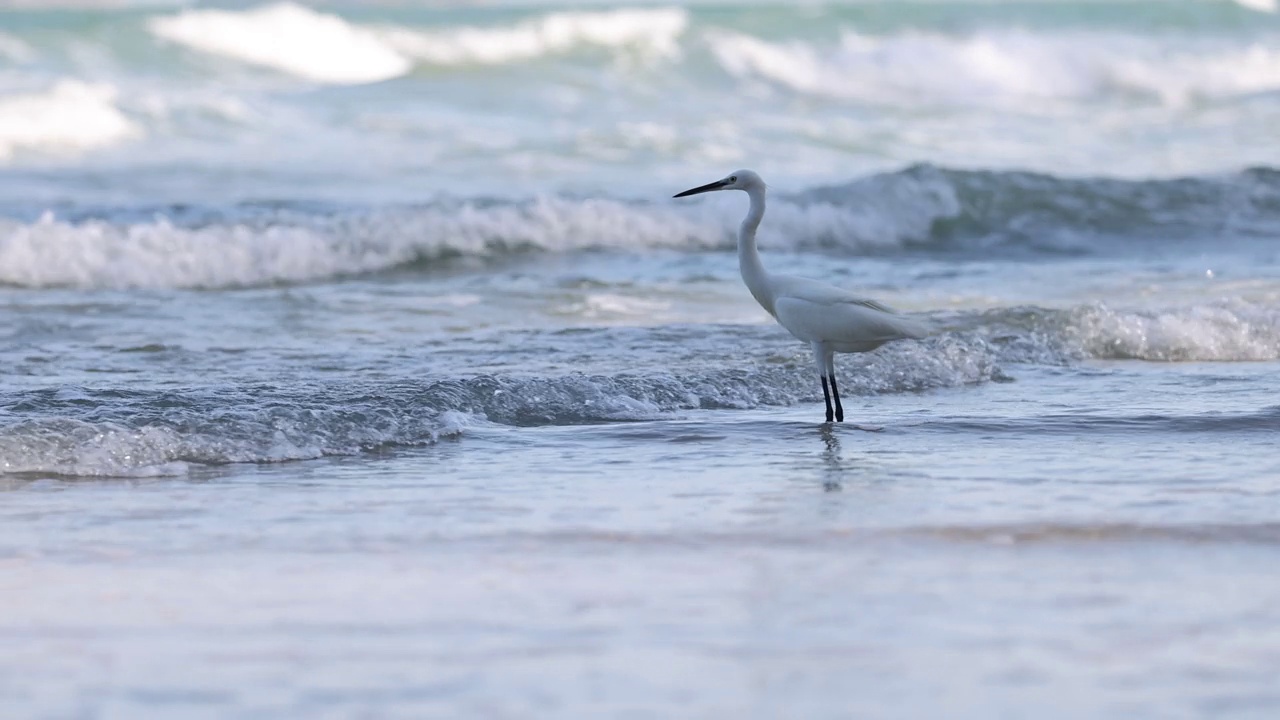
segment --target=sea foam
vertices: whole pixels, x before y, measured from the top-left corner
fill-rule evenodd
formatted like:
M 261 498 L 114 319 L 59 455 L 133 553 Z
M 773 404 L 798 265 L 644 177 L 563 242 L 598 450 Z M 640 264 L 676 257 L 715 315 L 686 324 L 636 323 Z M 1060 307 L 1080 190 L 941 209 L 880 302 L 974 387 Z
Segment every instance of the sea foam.
M 48 473 L 71 476 L 124 477 L 157 477 L 187 475 L 190 464 L 176 459 L 181 442 L 179 434 L 169 427 L 149 426 L 134 428 L 113 422 L 95 423 L 66 418 L 44 421 L 26 421 L 0 428 L 0 473 Z
M 591 12 L 555 12 L 506 27 L 459 27 L 444 31 L 427 32 L 388 27 L 379 34 L 401 52 L 423 62 L 439 65 L 484 64 L 500 64 L 529 59 L 582 47 L 621 49 L 629 48 L 650 56 L 673 56 L 679 52 L 679 38 L 688 25 L 687 12 L 679 8 L 627 9 Z
M 0 475 L 32 473 L 87 477 L 156 477 L 188 474 L 193 465 L 219 465 L 231 463 L 272 463 L 352 454 L 387 445 L 423 445 L 462 433 L 474 420 L 461 412 L 418 411 L 419 416 L 362 406 L 249 409 L 232 405 L 175 411 L 171 420 L 141 425 L 130 424 L 128 417 L 91 421 L 62 416 L 34 418 L 0 427 Z
M 86 83 L 74 80 L 61 80 L 44 92 L 0 96 L 0 163 L 22 152 L 38 152 L 56 154 L 68 154 L 110 146 L 142 135 L 142 129 L 124 114 L 115 104 L 117 90 L 113 85 Z
M 1167 362 L 1242 362 L 1280 359 L 1280 307 L 1276 297 L 1247 292 L 1232 297 L 1156 307 L 1128 307 L 1098 302 L 1066 308 L 1010 307 L 962 315 L 941 323 L 946 330 L 961 337 L 980 338 L 987 343 L 999 363 L 1065 365 L 1089 359 Z
M 1280 306 L 1273 301 L 1261 303 L 1240 299 L 1230 299 L 1207 304 L 1154 310 L 1123 310 L 1095 304 L 1071 312 L 1069 337 L 1079 344 L 1088 356 L 1106 359 L 1134 359 L 1154 361 L 1256 361 L 1280 359 Z

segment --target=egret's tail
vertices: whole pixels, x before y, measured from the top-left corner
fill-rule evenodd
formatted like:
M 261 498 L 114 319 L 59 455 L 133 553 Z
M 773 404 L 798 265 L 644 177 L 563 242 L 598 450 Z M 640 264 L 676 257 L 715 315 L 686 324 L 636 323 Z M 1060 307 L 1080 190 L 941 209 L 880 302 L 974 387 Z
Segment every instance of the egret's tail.
M 936 333 L 937 329 L 932 322 L 924 318 L 895 315 L 892 322 L 894 327 L 900 335 L 900 339 L 920 339 Z

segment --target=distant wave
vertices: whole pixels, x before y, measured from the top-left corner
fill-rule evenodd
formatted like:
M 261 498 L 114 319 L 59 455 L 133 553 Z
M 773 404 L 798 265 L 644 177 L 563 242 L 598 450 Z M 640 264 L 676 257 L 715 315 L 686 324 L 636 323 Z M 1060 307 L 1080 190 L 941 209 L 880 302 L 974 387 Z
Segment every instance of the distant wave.
M 1270 13 L 1275 13 L 1280 6 L 1280 2 L 1276 0 L 1231 0 L 1238 5 L 1261 12 Z
M 850 20 L 836 20 L 834 41 L 781 32 L 752 34 L 724 25 L 714 17 L 678 7 L 546 11 L 524 19 L 489 25 L 422 26 L 354 21 L 287 1 L 240 10 L 191 9 L 150 18 L 146 24 L 155 37 L 212 55 L 269 68 L 315 82 L 341 84 L 377 82 L 407 75 L 416 66 L 506 65 L 591 47 L 677 60 L 707 49 L 723 71 L 740 80 L 761 81 L 800 93 L 863 101 L 879 105 L 984 104 L 1037 100 L 1075 101 L 1126 94 L 1178 107 L 1202 98 L 1232 97 L 1280 90 L 1280 50 L 1262 39 L 1233 44 L 1199 37 L 1172 42 L 1169 37 L 1093 29 L 990 29 L 961 32 L 919 30 L 870 33 Z M 699 72 L 695 65 L 681 72 Z
M 555 12 L 509 26 L 489 27 L 459 27 L 443 31 L 429 32 L 395 28 L 383 29 L 380 35 L 403 53 L 420 61 L 437 65 L 500 64 L 535 58 L 580 47 L 631 48 L 652 56 L 673 56 L 679 53 L 678 39 L 688 25 L 688 12 L 677 8 L 627 9 L 591 12 Z
M 76 101 L 57 95 L 58 113 L 6 113 L 33 128 L 16 132 L 1 120 L 0 167 L 105 170 L 119 175 L 92 187 L 142 185 L 149 170 L 188 170 L 198 181 L 233 166 L 240 182 L 191 186 L 183 201 L 235 187 L 236 197 L 287 197 L 301 175 L 331 198 L 357 193 L 363 183 L 351 176 L 415 172 L 439 189 L 456 176 L 495 189 L 512 172 L 576 189 L 598 183 L 612 168 L 665 173 L 697 164 L 773 166 L 772 178 L 841 166 L 864 170 L 917 161 L 1137 176 L 1163 176 L 1279 162 L 1268 140 L 1280 93 L 1280 20 L 1220 0 L 1178 3 L 1150 0 L 1123 3 L 1067 2 L 824 3 L 799 13 L 784 3 L 648 3 L 621 9 L 555 0 L 543 3 L 346 3 L 254 2 L 152 5 L 126 12 L 73 11 L 40 18 L 35 1 L 0 33 L 0 105 L 49 92 L 59 76 L 104 92 Z M 130 140 L 143 140 L 107 155 L 66 160 Z M 182 183 L 164 184 L 173 199 Z
M 710 30 L 705 35 L 709 47 L 722 68 L 735 77 L 766 82 L 800 93 L 856 100 L 879 105 L 982 105 L 1039 101 L 1076 101 L 1118 95 L 1145 97 L 1168 105 L 1183 106 L 1197 99 L 1247 95 L 1280 90 L 1280 50 L 1260 41 L 1233 47 L 1192 39 L 1172 48 L 1167 39 L 1090 31 L 1048 33 L 1025 30 L 988 30 L 965 35 L 928 32 L 870 35 L 846 29 L 834 45 L 797 40 L 775 41 L 732 31 Z
M 659 248 L 692 250 L 729 249 L 743 202 L 651 203 L 605 199 L 542 198 L 525 201 L 443 201 L 429 205 L 360 209 L 282 207 L 271 211 L 254 206 L 205 213 L 127 210 L 63 219 L 48 213 L 33 222 L 0 219 L 0 283 L 23 287 L 119 288 L 124 287 L 214 288 L 317 281 L 434 263 L 454 257 L 496 258 L 531 253 L 597 251 L 647 252 Z M 1113 252 L 1127 244 L 1176 239 L 1211 240 L 1240 237 L 1272 237 L 1280 231 L 1280 170 L 1256 169 L 1224 176 L 1147 181 L 1060 178 L 1032 173 L 967 171 L 920 166 L 772 199 L 760 241 L 771 251 L 804 250 L 846 255 L 910 251 L 987 252 L 996 245 L 1020 253 L 1083 254 Z
M 360 25 L 286 1 L 242 11 L 218 10 L 187 10 L 176 15 L 153 18 L 148 26 L 156 36 L 203 52 L 270 68 L 319 83 L 356 84 L 386 80 L 407 74 L 416 62 L 439 65 L 478 64 L 501 64 L 589 46 L 638 49 L 652 54 L 671 55 L 677 51 L 676 39 L 685 29 L 688 15 L 681 9 L 643 9 L 588 12 L 553 12 L 509 26 L 485 27 L 458 27 L 433 31 L 394 26 Z
M 40 151 L 53 154 L 68 154 L 112 145 L 142 135 L 138 125 L 125 116 L 115 104 L 117 89 L 109 84 L 80 82 L 75 80 L 61 80 L 42 92 L 0 96 L 0 162 L 24 151 Z
M 336 16 L 317 12 L 296 4 L 285 2 L 243 11 L 209 10 L 187 10 L 177 15 L 153 18 L 149 23 L 150 30 L 163 39 L 182 44 L 197 50 L 279 70 L 310 80 L 343 84 L 354 84 L 380 81 L 403 75 L 411 69 L 411 62 L 381 41 L 373 32 L 353 25 Z

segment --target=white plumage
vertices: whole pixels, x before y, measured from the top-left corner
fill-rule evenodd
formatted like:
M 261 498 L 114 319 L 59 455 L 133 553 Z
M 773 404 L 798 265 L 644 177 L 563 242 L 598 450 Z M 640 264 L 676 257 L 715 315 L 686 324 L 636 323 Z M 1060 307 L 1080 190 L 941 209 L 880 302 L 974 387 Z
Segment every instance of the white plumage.
M 678 198 L 711 191 L 744 190 L 750 199 L 750 207 L 738 233 L 738 250 L 740 270 L 745 284 L 759 304 L 793 335 L 811 346 L 826 401 L 826 420 L 843 422 L 844 417 L 834 370 L 834 353 L 867 352 L 893 340 L 924 337 L 930 331 L 924 323 L 899 315 L 889 308 L 873 300 L 863 298 L 840 288 L 808 278 L 767 273 L 761 262 L 756 245 L 756 233 L 764 214 L 766 187 L 759 175 L 749 170 L 739 170 L 721 180 L 682 192 L 674 196 Z

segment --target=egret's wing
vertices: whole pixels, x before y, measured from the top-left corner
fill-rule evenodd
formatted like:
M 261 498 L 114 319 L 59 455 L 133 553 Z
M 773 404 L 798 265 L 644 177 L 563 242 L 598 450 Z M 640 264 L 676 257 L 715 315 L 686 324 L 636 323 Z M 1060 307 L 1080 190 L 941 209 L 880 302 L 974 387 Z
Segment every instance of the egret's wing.
M 791 276 L 773 276 L 777 288 L 776 297 L 789 297 L 820 305 L 830 305 L 849 304 L 858 305 L 881 312 L 896 314 L 893 309 L 872 299 L 866 298 L 841 288 L 809 279 Z
M 849 304 L 857 305 L 888 314 L 897 314 L 897 311 L 872 299 L 860 298 L 854 298 L 852 297 L 842 302 Z
M 832 341 L 863 342 L 882 342 L 894 339 L 923 337 L 929 333 L 929 327 L 921 321 L 903 316 L 879 302 L 859 296 L 844 289 L 807 279 L 785 276 L 776 278 L 777 292 L 775 300 L 779 321 L 792 332 L 807 339 L 827 339 Z

